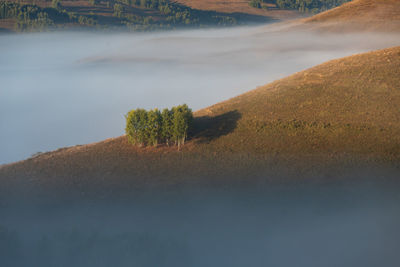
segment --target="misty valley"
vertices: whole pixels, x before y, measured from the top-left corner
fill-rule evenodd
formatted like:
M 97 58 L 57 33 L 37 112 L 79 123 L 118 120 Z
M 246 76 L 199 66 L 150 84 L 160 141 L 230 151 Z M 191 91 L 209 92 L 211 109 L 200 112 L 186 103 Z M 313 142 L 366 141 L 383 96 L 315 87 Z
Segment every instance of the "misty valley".
M 257 266 L 266 264 L 276 266 L 375 266 L 381 264 L 395 267 L 399 261 L 397 250 L 400 236 L 397 227 L 400 221 L 398 210 L 400 200 L 397 192 L 398 184 L 396 180 L 397 172 L 378 174 L 382 180 L 376 183 L 376 172 L 359 170 L 346 177 L 329 177 L 333 179 L 349 179 L 354 182 L 333 182 L 317 185 L 305 181 L 295 185 L 283 184 L 259 184 L 255 186 L 212 187 L 189 187 L 178 190 L 157 190 L 136 192 L 127 198 L 110 197 L 94 201 L 81 195 L 66 199 L 30 199 L 28 205 L 23 198 L 12 202 L 4 201 L 0 209 L 2 215 L 0 229 L 0 256 L 3 266 L 193 266 Z M 242 180 L 254 178 L 249 175 Z
M 400 0 L 125 0 L 53 1 L 9 0 L 0 3 L 0 267 L 202 267 L 243 266 L 302 267 L 400 267 L 400 180 Z

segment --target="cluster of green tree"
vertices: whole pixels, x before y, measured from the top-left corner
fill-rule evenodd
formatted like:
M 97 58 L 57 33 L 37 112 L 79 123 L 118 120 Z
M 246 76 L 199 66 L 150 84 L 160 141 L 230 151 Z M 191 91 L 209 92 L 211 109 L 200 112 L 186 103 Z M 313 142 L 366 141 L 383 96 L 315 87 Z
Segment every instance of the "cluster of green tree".
M 119 18 L 122 18 L 123 16 L 124 9 L 123 5 L 119 4 L 120 3 L 115 3 L 113 7 L 113 15 Z
M 82 25 L 94 26 L 97 22 L 92 18 L 88 16 L 76 15 L 74 13 L 70 13 L 63 10 L 59 0 L 52 0 L 52 7 L 42 8 L 36 5 L 28 4 L 24 5 L 14 2 L 0 2 L 0 19 L 6 19 L 11 18 L 16 20 L 15 27 L 17 31 L 43 31 L 58 25 L 56 24 L 75 23 Z
M 54 20 L 50 19 L 48 14 L 44 12 L 39 12 L 33 17 L 31 17 L 29 13 L 22 14 L 21 16 L 18 16 L 16 24 L 16 29 L 20 31 L 29 31 L 33 30 L 40 31 L 44 31 L 48 29 L 50 27 L 54 26 Z
M 247 22 L 245 19 L 231 14 L 225 14 L 212 11 L 206 11 L 193 9 L 170 0 L 106 0 L 106 2 L 98 0 L 89 0 L 92 5 L 104 4 L 113 10 L 113 18 L 106 18 L 102 15 L 91 13 L 80 14 L 79 12 L 68 12 L 68 7 L 64 7 L 61 0 L 47 0 L 52 2 L 51 7 L 43 8 L 34 4 L 22 4 L 18 2 L 0 2 L 0 19 L 6 19 L 10 18 L 15 19 L 16 23 L 15 29 L 18 31 L 26 31 L 47 30 L 51 28 L 60 28 L 69 27 L 75 25 L 100 28 L 125 27 L 130 30 L 139 31 L 144 31 L 162 29 L 170 29 L 188 26 L 193 27 L 216 26 L 229 26 Z M 154 9 L 150 16 L 147 12 L 137 12 L 138 9 Z
M 166 16 L 166 22 L 175 25 L 235 25 L 239 22 L 232 16 L 211 11 L 204 11 L 192 9 L 188 7 L 179 4 L 175 2 L 171 2 L 167 0 L 150 0 L 153 2 L 158 1 L 158 4 L 154 4 L 162 14 Z
M 54 26 L 54 18 L 55 12 L 51 12 L 52 8 L 43 9 L 36 5 L 21 5 L 17 3 L 11 2 L 0 2 L 0 18 L 12 18 L 16 19 L 16 29 L 19 31 L 28 31 L 32 29 L 40 30 L 44 30 L 49 27 Z
M 316 13 L 330 9 L 352 0 L 251 0 L 249 3 L 250 6 L 257 8 L 262 8 L 266 7 L 263 3 L 271 3 L 276 4 L 278 8 L 285 9 L 295 9 L 301 12 L 305 12 Z
M 113 4 L 114 8 L 114 16 L 125 19 L 124 24 L 133 28 L 139 28 L 136 26 L 142 26 L 156 25 L 160 28 L 176 26 L 190 26 L 213 25 L 237 25 L 237 20 L 231 16 L 210 11 L 195 10 L 190 8 L 168 0 L 133 0 L 120 0 Z M 157 10 L 164 18 L 156 20 L 149 17 L 141 16 L 129 14 L 125 9 L 125 6 L 130 6 L 133 4 L 139 7 Z
M 20 5 L 16 3 L 12 2 L 0 2 L 0 19 L 14 18 L 15 17 L 21 12 Z
M 307 12 L 316 13 L 330 9 L 343 4 L 343 3 L 351 1 L 352 0 L 276 0 L 276 2 L 277 6 L 283 9 L 296 9 L 300 11 L 301 12 Z
M 169 145 L 173 143 L 179 147 L 183 145 L 188 136 L 189 129 L 192 127 L 193 117 L 191 109 L 185 104 L 169 109 L 165 109 L 161 112 L 157 109 L 147 111 L 143 109 L 130 110 L 126 116 L 126 127 L 125 129 L 129 142 L 137 146 L 150 145 L 157 146 L 160 142 Z

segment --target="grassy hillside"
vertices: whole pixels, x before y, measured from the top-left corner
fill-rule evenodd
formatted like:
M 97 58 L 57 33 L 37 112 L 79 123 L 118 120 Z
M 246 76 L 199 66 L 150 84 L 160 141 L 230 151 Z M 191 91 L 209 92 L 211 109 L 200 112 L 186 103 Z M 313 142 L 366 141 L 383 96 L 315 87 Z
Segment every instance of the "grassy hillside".
M 233 111 L 240 115 L 233 132 L 214 141 L 214 146 L 219 146 L 238 151 L 249 151 L 261 153 L 279 152 L 300 153 L 312 152 L 378 154 L 389 156 L 399 156 L 400 148 L 400 108 L 400 48 L 398 47 L 331 61 L 249 92 L 245 94 L 196 112 L 196 116 L 209 116 L 213 117 Z
M 334 31 L 338 32 L 351 31 L 368 31 L 373 30 L 382 32 L 398 32 L 400 29 L 400 1 L 396 0 L 354 0 L 334 9 L 324 12 L 302 21 L 304 23 L 308 26 L 314 27 L 322 31 Z
M 278 180 L 286 176 L 281 173 L 297 172 L 295 177 L 300 177 L 299 169 L 307 173 L 316 171 L 321 165 L 326 173 L 328 165 L 352 166 L 359 160 L 399 163 L 400 156 L 400 47 L 396 47 L 331 61 L 267 85 L 195 113 L 195 127 L 192 139 L 179 151 L 174 147 L 165 146 L 138 148 L 129 144 L 124 136 L 93 144 L 60 149 L 56 151 L 42 154 L 21 162 L 0 167 L 0 177 L 3 188 L 16 183 L 25 183 L 43 190 L 51 189 L 57 194 L 72 189 L 88 193 L 92 190 L 98 193 L 111 188 L 130 190 L 144 184 L 151 186 L 175 184 L 183 179 L 188 184 L 200 181 L 208 183 L 221 183 L 226 178 L 232 181 L 236 177 L 265 176 L 265 172 L 279 170 L 283 177 L 270 176 Z

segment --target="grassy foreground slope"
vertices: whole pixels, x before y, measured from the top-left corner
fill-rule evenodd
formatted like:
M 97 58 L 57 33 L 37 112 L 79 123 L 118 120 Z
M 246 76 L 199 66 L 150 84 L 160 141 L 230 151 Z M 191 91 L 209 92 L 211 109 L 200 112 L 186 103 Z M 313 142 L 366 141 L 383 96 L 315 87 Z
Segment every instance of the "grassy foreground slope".
M 308 26 L 310 26 L 322 31 L 334 31 L 338 32 L 349 31 L 368 31 L 393 32 L 398 32 L 400 29 L 400 0 L 353 0 L 338 7 L 316 15 L 310 18 L 305 19 L 301 22 Z
M 92 190 L 97 192 L 115 187 L 127 189 L 143 183 L 147 185 L 174 184 L 182 179 L 189 183 L 201 177 L 248 177 L 261 171 L 283 170 L 282 166 L 294 166 L 300 162 L 306 162 L 311 165 L 307 169 L 314 169 L 312 165 L 342 159 L 351 165 L 353 160 L 369 158 L 397 162 L 400 158 L 400 47 L 387 49 L 353 56 L 331 61 L 272 83 L 226 101 L 196 112 L 194 136 L 179 152 L 175 147 L 166 146 L 139 148 L 129 145 L 125 136 L 120 137 L 93 144 L 60 149 L 56 151 L 45 153 L 21 162 L 0 167 L 0 181 L 3 189 L 14 183 L 29 183 L 43 189 L 51 188 L 57 194 L 72 187 L 84 192 Z M 218 178 L 213 178 L 212 182 L 218 182 Z

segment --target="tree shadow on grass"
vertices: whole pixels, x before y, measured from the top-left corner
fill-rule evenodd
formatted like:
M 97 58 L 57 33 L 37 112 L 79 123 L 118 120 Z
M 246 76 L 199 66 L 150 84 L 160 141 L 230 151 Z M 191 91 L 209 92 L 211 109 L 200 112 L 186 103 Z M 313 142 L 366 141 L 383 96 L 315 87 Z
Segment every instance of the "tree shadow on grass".
M 241 118 L 241 114 L 236 110 L 219 115 L 215 116 L 205 116 L 194 118 L 192 131 L 191 135 L 193 138 L 198 140 L 198 142 L 203 143 L 209 142 L 220 137 L 228 134 L 232 132 L 237 126 L 237 121 Z

